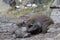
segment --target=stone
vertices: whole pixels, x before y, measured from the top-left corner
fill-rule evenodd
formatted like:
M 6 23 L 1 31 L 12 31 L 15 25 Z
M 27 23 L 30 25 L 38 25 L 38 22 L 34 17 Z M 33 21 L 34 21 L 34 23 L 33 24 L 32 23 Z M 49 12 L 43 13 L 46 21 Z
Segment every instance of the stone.
M 14 6 L 18 9 L 21 7 L 19 6 Z
M 27 4 L 27 7 L 31 7 L 32 4 Z
M 1 24 L 0 25 L 0 32 L 10 32 L 10 33 L 14 31 L 17 27 L 16 24 L 10 23 L 3 23 Z
M 32 4 L 32 8 L 36 8 L 38 6 L 36 4 Z
M 54 37 L 55 38 L 60 38 L 60 33 Z
M 22 2 L 22 0 L 17 0 L 20 2 Z
M 46 38 L 43 40 L 55 40 L 52 38 Z
M 60 32 L 60 23 L 55 23 L 57 24 L 53 24 L 49 26 L 48 32 Z

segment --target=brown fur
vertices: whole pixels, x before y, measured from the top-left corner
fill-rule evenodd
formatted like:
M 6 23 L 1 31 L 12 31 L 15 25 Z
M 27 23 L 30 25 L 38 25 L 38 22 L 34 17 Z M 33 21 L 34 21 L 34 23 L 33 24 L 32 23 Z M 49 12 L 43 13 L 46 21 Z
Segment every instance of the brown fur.
M 15 30 L 15 34 L 20 36 L 15 36 L 17 37 L 27 37 L 25 36 L 21 36 L 25 34 L 23 34 L 24 32 L 21 34 L 21 29 L 20 31 L 21 27 L 26 27 L 27 29 L 25 32 L 28 34 L 28 33 L 33 34 L 37 34 L 41 32 L 44 33 L 48 32 L 47 31 L 47 27 L 52 24 L 53 24 L 53 22 L 51 18 L 45 15 L 41 14 L 34 14 L 34 15 L 30 17 L 24 22 L 17 24 L 19 27 L 17 30 L 16 32 Z M 27 36 L 28 36 L 29 35 L 27 35 Z
M 51 18 L 46 15 L 40 14 L 36 14 L 32 16 L 27 20 L 27 25 L 32 24 L 39 22 L 41 24 L 39 25 L 43 27 L 41 28 L 43 33 L 47 32 L 47 27 L 51 24 L 53 24 L 53 22 Z

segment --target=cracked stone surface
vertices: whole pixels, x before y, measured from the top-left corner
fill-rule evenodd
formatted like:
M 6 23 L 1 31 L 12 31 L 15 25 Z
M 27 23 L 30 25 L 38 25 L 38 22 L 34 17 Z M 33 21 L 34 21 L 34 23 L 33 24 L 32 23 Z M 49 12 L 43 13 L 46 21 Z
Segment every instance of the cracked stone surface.
M 12 34 L 13 31 L 17 28 L 16 23 L 22 22 L 23 21 L 27 19 L 28 18 L 21 17 L 23 18 L 17 18 L 19 19 L 15 18 L 7 18 L 3 16 L 0 16 L 0 40 L 60 40 L 60 24 L 53 24 L 49 26 L 49 28 L 48 33 L 44 34 L 41 34 L 41 33 L 37 35 L 31 36 L 33 37 L 25 38 L 17 38 L 15 39 Z M 60 23 L 60 9 L 53 9 L 51 15 L 52 20 L 53 18 L 54 23 Z M 8 4 L 6 8 L 6 6 L 3 2 L 2 4 L 2 0 L 0 0 L 0 10 L 1 8 L 0 12 L 4 13 L 4 11 L 8 8 L 9 8 Z M 52 4 L 55 4 L 56 0 L 55 2 Z M 30 13 L 29 15 L 31 15 Z

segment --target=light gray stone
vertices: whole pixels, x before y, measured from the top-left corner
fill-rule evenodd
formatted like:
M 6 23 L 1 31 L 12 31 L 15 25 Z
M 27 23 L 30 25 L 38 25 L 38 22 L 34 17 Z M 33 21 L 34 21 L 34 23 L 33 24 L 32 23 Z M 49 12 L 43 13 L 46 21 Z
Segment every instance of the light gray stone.
M 52 38 L 46 38 L 43 40 L 55 40 Z

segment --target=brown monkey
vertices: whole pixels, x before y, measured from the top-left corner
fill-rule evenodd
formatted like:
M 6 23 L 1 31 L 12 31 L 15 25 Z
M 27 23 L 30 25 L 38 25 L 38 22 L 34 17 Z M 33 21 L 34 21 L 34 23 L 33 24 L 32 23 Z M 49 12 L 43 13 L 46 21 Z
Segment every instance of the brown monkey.
M 46 33 L 47 31 L 47 27 L 51 24 L 53 24 L 53 22 L 51 18 L 46 15 L 40 14 L 36 14 L 32 16 L 28 19 L 26 24 L 28 25 L 28 32 L 32 32 L 33 34 L 33 31 L 37 32 L 34 30 L 40 29 L 38 30 L 43 32 L 41 33 Z
M 23 35 L 23 33 L 22 33 L 22 35 L 21 35 L 21 32 L 23 30 L 17 29 L 17 31 L 15 31 L 15 33 L 16 35 L 20 35 L 16 37 L 27 37 L 28 35 L 30 35 L 30 34 L 37 34 L 41 32 L 43 33 L 46 33 L 47 32 L 47 27 L 52 24 L 53 24 L 53 22 L 51 18 L 46 15 L 43 15 L 43 14 L 36 14 L 27 19 L 29 18 L 24 22 L 17 24 L 19 26 L 19 28 L 21 28 L 22 29 L 24 27 L 24 29 L 26 29 L 26 30 L 24 30 L 23 32 L 25 32 L 26 34 Z M 26 35 L 26 36 L 24 36 L 24 35 Z M 22 35 L 23 35 L 23 36 Z

